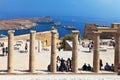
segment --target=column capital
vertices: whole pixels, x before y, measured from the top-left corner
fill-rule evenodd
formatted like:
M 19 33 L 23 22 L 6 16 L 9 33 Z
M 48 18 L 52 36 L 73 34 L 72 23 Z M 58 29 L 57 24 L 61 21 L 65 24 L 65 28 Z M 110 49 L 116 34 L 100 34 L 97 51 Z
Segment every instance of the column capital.
M 74 34 L 78 34 L 80 32 L 77 30 L 72 30 L 73 35 Z
M 57 32 L 57 30 L 51 30 L 51 33 L 56 34 Z
M 100 32 L 93 32 L 94 35 L 100 35 L 102 33 Z
M 94 34 L 98 34 L 103 33 L 101 31 L 95 32 L 97 31 L 93 31 Z
M 31 30 L 30 33 L 36 33 L 36 31 L 35 30 Z
M 8 33 L 14 33 L 16 31 L 14 30 L 8 30 Z

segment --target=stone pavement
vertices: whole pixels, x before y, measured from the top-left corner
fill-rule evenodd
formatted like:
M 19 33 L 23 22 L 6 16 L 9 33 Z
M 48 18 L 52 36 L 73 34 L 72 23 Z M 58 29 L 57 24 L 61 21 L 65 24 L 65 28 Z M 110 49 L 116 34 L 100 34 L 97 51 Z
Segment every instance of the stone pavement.
M 115 76 L 111 75 L 106 76 L 104 75 L 96 75 L 98 76 L 94 75 L 58 75 L 60 76 L 56 75 L 0 75 L 0 80 L 120 80 L 120 77 L 118 76 L 116 76 L 114 75 Z
M 14 62 L 14 67 L 15 73 L 28 73 L 27 70 L 28 72 L 29 64 L 29 52 L 27 53 L 21 53 L 17 50 L 15 50 L 14 56 L 15 64 Z M 41 51 L 39 54 L 36 50 L 36 62 L 35 60 L 36 64 L 35 62 L 36 68 L 35 66 L 36 70 L 36 73 L 45 73 L 47 72 L 48 74 L 47 69 L 48 64 L 50 64 L 50 50 L 48 51 Z M 89 64 L 92 66 L 93 66 L 93 52 L 89 52 L 89 49 L 88 48 L 84 48 L 80 45 L 79 44 L 78 55 L 78 64 L 79 72 L 77 73 L 92 73 L 94 72 L 89 72 L 83 71 L 81 70 L 82 66 L 84 63 Z M 103 61 L 103 64 L 104 66 L 107 61 L 110 65 L 113 63 L 114 63 L 114 51 L 113 47 L 105 46 L 101 46 L 101 50 L 103 48 L 107 50 L 108 51 L 100 51 L 100 57 Z M 7 67 L 7 56 L 0 56 L 0 73 L 6 73 Z M 57 57 L 59 54 L 60 58 L 65 58 L 63 59 L 67 60 L 67 58 L 71 58 L 72 56 L 72 51 L 64 51 L 60 50 L 62 51 L 57 51 Z M 102 71 L 99 73 L 112 73 L 114 72 Z M 24 50 L 24 47 L 21 47 L 21 50 Z M 103 67 L 102 67 L 103 69 L 105 68 Z M 57 72 L 60 73 L 62 72 Z

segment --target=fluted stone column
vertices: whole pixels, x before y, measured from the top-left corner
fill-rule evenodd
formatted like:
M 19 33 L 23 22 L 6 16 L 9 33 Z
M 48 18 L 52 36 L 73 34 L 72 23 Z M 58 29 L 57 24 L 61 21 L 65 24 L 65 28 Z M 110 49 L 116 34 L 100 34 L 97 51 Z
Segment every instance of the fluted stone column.
M 56 30 L 52 30 L 51 33 L 51 56 L 50 69 L 51 72 L 55 73 L 57 69 L 56 68 L 56 43 L 57 35 L 57 31 Z
M 118 65 L 120 64 L 120 32 L 118 31 L 115 36 L 115 43 L 116 41 L 115 46 L 115 52 L 114 63 L 114 67 L 115 65 L 114 69 L 117 73 L 118 69 Z
M 78 37 L 79 31 L 75 30 L 72 31 L 73 40 L 72 45 L 73 45 L 72 52 L 72 71 L 76 73 L 78 72 Z
M 41 52 L 41 48 L 42 50 L 41 46 L 41 42 L 42 41 L 38 40 L 38 53 Z
M 14 32 L 16 31 L 12 30 L 9 30 L 8 33 L 8 71 L 9 73 L 13 73 L 14 71 Z
M 99 72 L 100 68 L 100 61 L 99 54 L 100 56 L 99 51 L 99 47 L 100 43 L 99 45 L 100 33 L 98 32 L 94 32 L 94 39 L 93 37 L 94 43 L 94 47 L 93 60 L 93 71 L 97 73 Z
M 30 31 L 30 54 L 29 61 L 30 65 L 29 63 L 29 68 L 30 72 L 34 73 L 35 71 L 35 41 L 36 31 Z

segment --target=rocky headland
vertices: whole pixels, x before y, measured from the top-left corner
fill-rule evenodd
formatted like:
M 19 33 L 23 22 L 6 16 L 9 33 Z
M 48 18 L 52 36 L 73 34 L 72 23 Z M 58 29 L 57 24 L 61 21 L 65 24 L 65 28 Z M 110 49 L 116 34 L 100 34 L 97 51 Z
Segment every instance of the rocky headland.
M 37 25 L 37 23 L 52 23 L 53 21 L 51 17 L 49 16 L 43 16 L 45 17 L 41 17 L 29 18 L 19 19 L 5 20 L 1 20 L 0 23 L 0 30 L 8 30 L 12 29 L 16 30 L 27 29 L 31 28 Z

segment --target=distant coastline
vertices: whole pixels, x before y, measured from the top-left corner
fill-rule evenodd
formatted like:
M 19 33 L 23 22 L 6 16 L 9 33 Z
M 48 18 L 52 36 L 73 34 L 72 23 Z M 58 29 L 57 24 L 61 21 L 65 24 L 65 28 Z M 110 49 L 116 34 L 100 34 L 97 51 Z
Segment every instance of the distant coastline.
M 15 30 L 23 30 L 32 28 L 38 25 L 39 24 L 47 24 L 52 23 L 52 26 L 60 26 L 66 29 L 71 30 L 75 30 L 76 28 L 72 26 L 65 26 L 60 23 L 62 22 L 54 22 L 54 20 L 49 16 L 44 16 L 42 17 L 27 18 L 22 18 L 18 19 L 6 20 L 0 20 L 0 30 L 12 30 L 10 29 Z
M 33 27 L 37 25 L 37 23 L 49 23 L 54 21 L 50 18 L 52 17 L 46 16 L 45 17 L 41 17 L 29 18 L 13 19 L 11 20 L 1 20 L 0 23 L 0 30 L 8 30 L 12 29 L 17 30 L 28 29 Z

